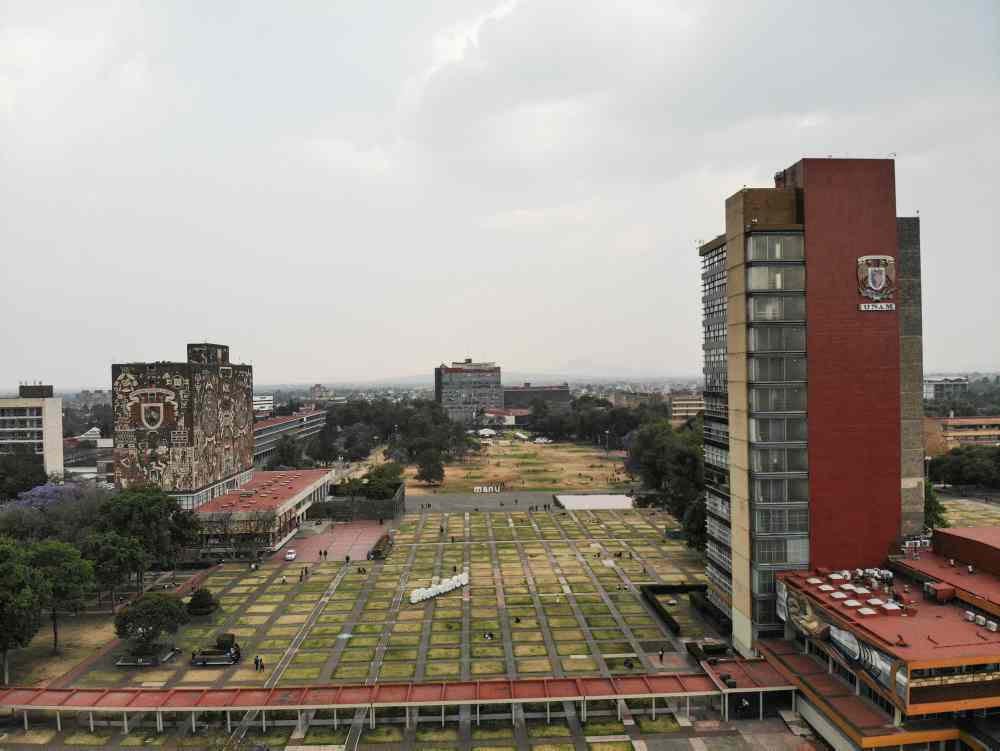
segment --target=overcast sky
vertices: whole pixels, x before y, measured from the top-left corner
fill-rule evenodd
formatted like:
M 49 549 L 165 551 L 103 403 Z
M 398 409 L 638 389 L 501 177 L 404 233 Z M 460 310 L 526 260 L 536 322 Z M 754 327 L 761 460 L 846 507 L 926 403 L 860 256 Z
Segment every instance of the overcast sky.
M 253 364 L 258 383 L 331 381 L 426 374 L 443 359 L 490 358 L 510 370 L 636 374 L 700 373 L 700 289 L 696 243 L 724 230 L 723 199 L 744 185 L 771 186 L 773 173 L 805 156 L 896 156 L 898 214 L 920 213 L 923 231 L 925 367 L 933 371 L 1000 367 L 997 303 L 1000 148 L 1000 3 L 984 2 L 616 2 L 600 1 L 284 2 L 57 3 L 8 0 L 0 5 L 0 250 L 3 260 L 0 341 L 0 386 L 35 378 L 61 387 L 110 385 L 110 362 L 183 358 L 187 340 L 229 343 L 236 359 Z

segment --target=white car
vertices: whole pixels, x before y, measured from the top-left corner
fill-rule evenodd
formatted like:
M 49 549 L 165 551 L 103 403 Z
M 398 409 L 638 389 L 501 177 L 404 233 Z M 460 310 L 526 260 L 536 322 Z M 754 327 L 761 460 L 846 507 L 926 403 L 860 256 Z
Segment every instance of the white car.
M 284 556 L 285 561 L 294 561 L 297 557 L 297 552 L 293 549 L 289 549 Z

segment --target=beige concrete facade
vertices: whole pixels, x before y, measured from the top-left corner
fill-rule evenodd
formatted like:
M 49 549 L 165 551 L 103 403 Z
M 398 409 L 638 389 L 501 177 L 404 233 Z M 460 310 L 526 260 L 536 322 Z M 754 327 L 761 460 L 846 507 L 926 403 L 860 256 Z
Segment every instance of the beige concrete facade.
M 64 473 L 62 402 L 61 397 L 36 398 L 15 397 L 11 398 L 0 398 L 0 410 L 40 410 L 39 416 L 0 417 L 0 452 L 16 445 L 30 446 L 37 452 L 37 439 L 20 439 L 12 436 L 25 431 L 41 432 L 41 453 L 46 474 L 60 476 Z M 21 421 L 30 421 L 32 427 L 23 427 Z
M 748 378 L 748 335 L 746 237 L 748 232 L 770 226 L 786 227 L 796 221 L 796 196 L 794 191 L 779 189 L 743 189 L 726 200 L 727 288 L 727 345 L 729 420 L 730 499 L 731 504 L 732 602 L 733 644 L 740 654 L 752 655 L 753 633 L 752 529 L 750 482 Z

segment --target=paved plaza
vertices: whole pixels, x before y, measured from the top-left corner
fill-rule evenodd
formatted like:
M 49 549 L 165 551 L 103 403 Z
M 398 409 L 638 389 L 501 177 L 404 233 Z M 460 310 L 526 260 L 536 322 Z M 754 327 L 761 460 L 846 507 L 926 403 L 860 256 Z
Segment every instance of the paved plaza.
M 541 498 L 492 498 L 478 510 L 439 511 L 447 501 L 438 496 L 433 509 L 421 508 L 396 521 L 395 546 L 386 561 L 368 562 L 357 552 L 359 543 L 371 544 L 386 528 L 370 522 L 326 527 L 292 543 L 306 558 L 292 563 L 272 559 L 253 571 L 232 563 L 213 570 L 203 583 L 221 600 L 221 612 L 183 627 L 174 639 L 182 652 L 174 664 L 140 671 L 115 669 L 113 653 L 102 655 L 65 685 L 81 687 L 287 687 L 315 684 L 445 681 L 672 673 L 696 669 L 678 638 L 666 630 L 637 590 L 640 583 L 703 583 L 701 556 L 663 533 L 678 526 L 673 517 L 655 510 L 595 511 L 531 510 Z M 573 703 L 565 703 L 547 719 L 545 705 L 524 705 L 513 724 L 509 714 L 483 712 L 477 725 L 471 707 L 454 708 L 443 720 L 439 706 L 420 708 L 420 722 L 405 726 L 402 711 L 383 710 L 373 729 L 362 710 L 339 718 L 338 727 L 312 724 L 304 733 L 279 711 L 270 713 L 267 732 L 252 717 L 236 731 L 244 740 L 276 747 L 397 744 L 446 748 L 535 748 L 541 751 L 628 751 L 644 742 L 648 748 L 791 748 L 795 745 L 756 744 L 744 735 L 747 725 L 722 725 L 709 719 L 708 707 L 696 707 L 690 719 L 661 710 L 655 719 L 638 711 L 648 709 L 648 701 L 594 702 L 584 723 Z M 121 724 L 57 731 L 36 720 L 30 733 L 13 732 L 3 742 L 104 746 L 157 745 L 196 747 L 225 732 L 209 714 L 196 734 L 182 724 L 165 737 L 147 726 L 124 735 Z M 186 656 L 224 631 L 236 634 L 246 655 L 241 665 L 225 668 L 192 668 Z M 411 590 L 468 570 L 470 585 L 414 606 L 408 602 Z M 715 633 L 681 596 L 672 608 L 687 637 Z M 788 741 L 782 725 L 764 722 L 759 731 Z M 315 562 L 314 550 L 330 549 L 326 562 Z M 307 719 L 330 720 L 326 709 Z M 254 669 L 254 656 L 263 657 L 263 670 Z M 350 565 L 340 555 L 353 550 Z

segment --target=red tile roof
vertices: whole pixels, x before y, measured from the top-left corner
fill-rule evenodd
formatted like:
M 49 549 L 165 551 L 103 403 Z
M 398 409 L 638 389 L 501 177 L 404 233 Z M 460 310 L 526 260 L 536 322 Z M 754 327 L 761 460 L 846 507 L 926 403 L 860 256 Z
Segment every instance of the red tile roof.
M 260 431 L 264 429 L 287 423 L 301 421 L 301 419 L 323 414 L 327 414 L 325 410 L 313 410 L 289 416 L 285 416 L 275 417 L 257 421 L 254 424 L 254 431 Z
M 320 469 L 278 471 L 276 472 L 257 471 L 252 480 L 237 489 L 204 504 L 196 509 L 196 513 L 269 511 L 279 507 L 324 478 L 333 476 L 332 470 Z
M 994 526 L 992 527 L 969 527 L 961 528 L 951 527 L 944 529 L 937 530 L 936 534 L 948 536 L 958 537 L 971 540 L 996 548 L 1000 549 L 1000 526 Z
M 797 572 L 779 575 L 790 589 L 804 594 L 837 621 L 837 625 L 848 630 L 882 650 L 908 662 L 944 659 L 992 659 L 1000 662 L 1000 633 L 992 632 L 965 619 L 966 608 L 961 603 L 939 604 L 923 597 L 921 584 L 898 573 L 893 582 L 896 603 L 902 601 L 905 607 L 889 613 L 880 606 L 870 606 L 876 613 L 866 617 L 860 614 L 857 607 L 849 607 L 846 603 L 853 599 L 863 602 L 875 598 L 888 602 L 889 595 L 877 592 L 852 597 L 849 591 L 845 600 L 832 597 L 840 584 L 816 572 Z M 808 578 L 822 579 L 824 584 L 833 586 L 834 590 L 822 591 L 819 584 L 808 584 Z M 905 565 L 923 564 L 930 555 L 923 553 L 919 561 L 906 560 Z M 910 593 L 904 593 L 905 585 L 909 585 Z M 794 656 L 790 656 L 788 662 L 795 662 Z
M 707 676 L 699 674 L 636 676 L 609 678 L 553 678 L 426 683 L 310 686 L 268 689 L 252 688 L 168 688 L 84 689 L 0 688 L 0 707 L 38 709 L 69 707 L 85 710 L 92 707 L 106 710 L 141 709 L 168 707 L 184 710 L 233 707 L 250 708 L 345 706 L 482 703 L 538 700 L 587 699 L 695 694 L 719 694 L 718 690 Z
M 703 666 L 719 685 L 726 685 L 721 676 L 726 675 L 737 683 L 734 689 L 787 689 L 791 687 L 788 681 L 764 660 L 723 659 L 713 663 L 703 663 Z

